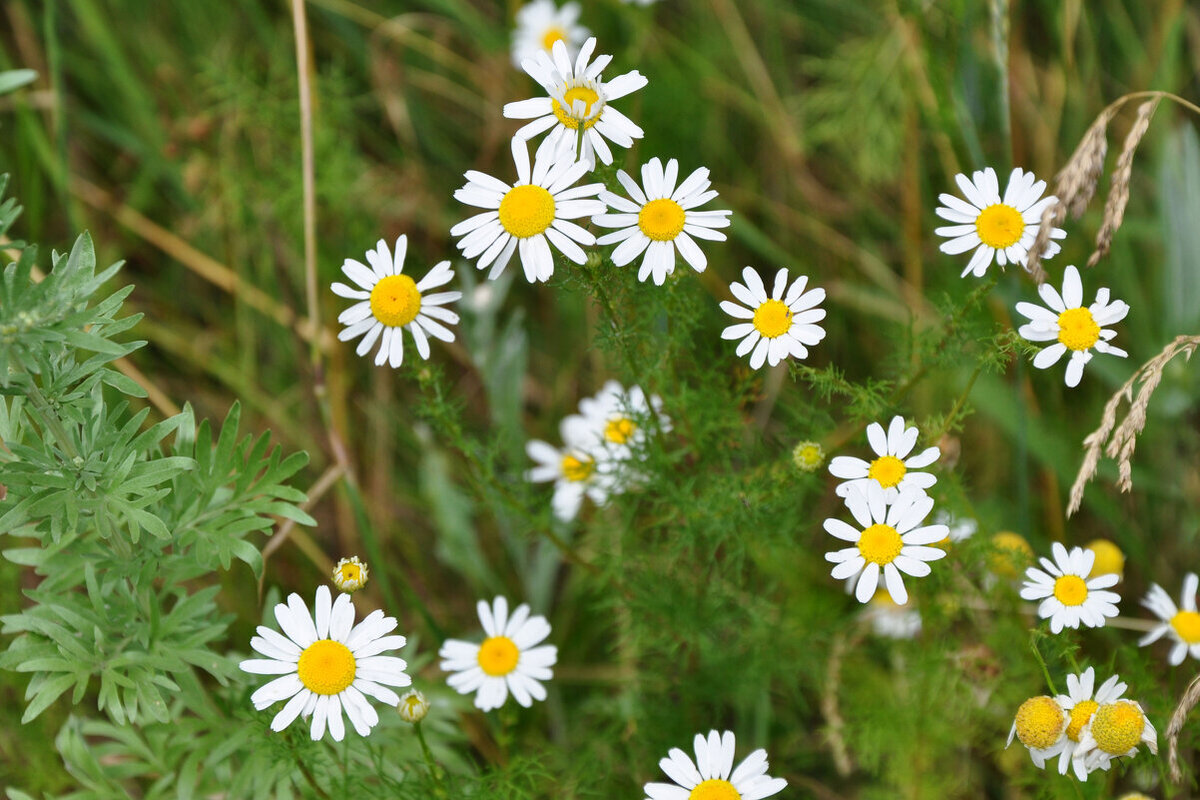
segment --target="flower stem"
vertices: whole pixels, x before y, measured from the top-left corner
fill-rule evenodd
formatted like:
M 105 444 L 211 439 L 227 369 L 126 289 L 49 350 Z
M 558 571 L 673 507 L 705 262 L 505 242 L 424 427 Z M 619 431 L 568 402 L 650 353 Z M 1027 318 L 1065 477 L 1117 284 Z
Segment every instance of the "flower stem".
M 435 760 L 425 738 L 422 727 L 421 722 L 417 721 L 413 726 L 417 736 L 422 752 L 425 761 L 432 779 L 435 785 L 435 794 L 439 797 L 446 797 L 448 796 L 442 782 L 442 770 Z

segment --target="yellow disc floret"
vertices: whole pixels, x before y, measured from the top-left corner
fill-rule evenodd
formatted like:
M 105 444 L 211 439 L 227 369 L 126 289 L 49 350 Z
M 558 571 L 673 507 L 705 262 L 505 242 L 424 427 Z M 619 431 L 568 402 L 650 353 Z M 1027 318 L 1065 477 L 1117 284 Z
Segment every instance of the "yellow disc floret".
M 1096 539 L 1086 545 L 1086 548 L 1096 555 L 1091 573 L 1093 576 L 1105 574 L 1111 574 L 1122 575 L 1125 561 L 1125 557 L 1121 550 L 1112 542 L 1106 539 Z
M 499 220 L 506 231 L 516 238 L 528 238 L 544 232 L 554 222 L 556 210 L 555 201 L 549 191 L 542 187 L 533 185 L 521 185 L 509 190 L 502 199 L 498 211 Z
M 421 307 L 421 296 L 412 277 L 401 274 L 388 276 L 379 280 L 372 289 L 369 301 L 372 314 L 381 324 L 392 327 L 398 327 L 409 324 L 417 315 Z
M 824 460 L 825 454 L 819 442 L 805 441 L 797 444 L 792 453 L 793 461 L 799 469 L 805 472 L 812 472 L 819 468 Z
M 298 661 L 297 674 L 303 685 L 315 694 L 324 695 L 334 695 L 340 693 L 354 681 L 356 670 L 356 660 L 345 644 L 328 639 L 324 639 L 314 642 L 302 651 Z
M 987 561 L 992 572 L 999 576 L 1007 578 L 1015 578 L 1033 561 L 1033 550 L 1027 541 L 1019 534 L 1009 531 L 1003 531 L 995 534 L 992 539 L 994 550 Z
M 1170 620 L 1170 624 L 1181 640 L 1189 645 L 1200 644 L 1200 613 L 1183 610 L 1175 614 Z
M 542 46 L 546 51 L 552 51 L 553 45 L 558 41 L 566 41 L 566 33 L 561 27 L 555 26 L 551 26 L 545 30 L 541 40 Z
M 638 226 L 645 235 L 652 240 L 659 241 L 670 241 L 675 239 L 683 229 L 686 221 L 686 212 L 676 201 L 666 198 L 648 201 L 640 210 L 638 216 Z
M 592 116 L 593 105 L 599 101 L 599 95 L 593 88 L 586 86 L 577 86 L 567 90 L 564 94 L 565 105 L 552 98 L 552 110 L 559 121 L 566 127 L 573 130 L 579 129 L 581 120 L 585 129 L 589 128 L 599 120 L 600 113 Z M 583 101 L 585 106 L 582 116 L 577 116 L 574 107 L 577 100 Z
M 788 332 L 792 324 L 793 313 L 786 304 L 779 300 L 768 299 L 755 310 L 752 322 L 756 330 L 765 338 L 776 338 Z
M 1054 589 L 1054 597 L 1067 606 L 1081 606 L 1088 596 L 1088 589 L 1084 580 L 1076 575 L 1063 575 L 1055 580 Z
M 1043 749 L 1053 746 L 1061 738 L 1067 723 L 1066 714 L 1054 698 L 1047 696 L 1038 696 L 1025 700 L 1018 709 L 1015 718 L 1015 726 L 1018 739 L 1027 747 L 1034 749 Z
M 593 472 L 595 464 L 594 460 L 587 456 L 579 457 L 570 454 L 563 456 L 561 463 L 562 474 L 570 482 L 581 482 L 587 480 Z
M 891 488 L 897 486 L 901 481 L 906 473 L 906 467 L 903 461 L 895 456 L 885 455 L 877 458 L 870 463 L 867 477 L 875 480 L 884 488 Z
M 1057 340 L 1073 351 L 1084 351 L 1096 344 L 1100 337 L 1100 326 L 1096 322 L 1088 308 L 1082 307 L 1065 310 L 1059 315 L 1058 320 L 1059 331 Z
M 708 779 L 698 784 L 688 795 L 688 800 L 740 800 L 741 795 L 729 781 L 721 779 Z
M 881 566 L 890 563 L 900 554 L 903 544 L 901 536 L 894 527 L 884 524 L 874 524 L 863 531 L 857 544 L 860 553 L 865 560 Z
M 1021 214 L 1014 207 L 1004 204 L 994 204 L 982 210 L 977 218 L 975 223 L 978 234 L 983 243 L 992 248 L 1003 249 L 1016 244 L 1021 238 L 1025 229 L 1025 222 Z
M 355 556 L 341 559 L 334 568 L 332 576 L 333 583 L 343 592 L 353 592 L 363 587 L 367 581 L 369 572 L 366 564 Z
M 1141 740 L 1145 726 L 1145 717 L 1137 703 L 1126 700 L 1120 700 L 1113 703 L 1103 705 L 1096 711 L 1091 724 L 1091 730 L 1099 748 L 1112 756 L 1124 755 L 1136 747 Z
M 1069 721 L 1066 731 L 1067 736 L 1071 741 L 1079 742 L 1082 730 L 1099 706 L 1095 700 L 1084 700 L 1077 703 L 1069 712 Z
M 481 644 L 477 659 L 482 670 L 487 674 L 495 677 L 507 675 L 515 669 L 519 660 L 520 653 L 514 642 L 506 636 L 497 636 L 488 638 Z
M 604 431 L 604 435 L 607 440 L 615 444 L 626 444 L 632 437 L 637 429 L 637 425 L 630 419 L 626 417 L 617 417 L 607 421 Z

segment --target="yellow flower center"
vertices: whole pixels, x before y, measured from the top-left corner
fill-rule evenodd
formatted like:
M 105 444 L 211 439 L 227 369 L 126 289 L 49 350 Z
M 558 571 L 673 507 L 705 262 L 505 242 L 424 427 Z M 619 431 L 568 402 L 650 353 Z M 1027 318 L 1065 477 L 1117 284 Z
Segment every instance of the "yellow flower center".
M 892 526 L 884 524 L 874 524 L 863 531 L 857 544 L 859 550 L 864 559 L 882 566 L 891 562 L 900 554 L 903 544 L 901 536 Z
M 1066 716 L 1060 706 L 1053 698 L 1046 696 L 1039 696 L 1028 699 L 1019 707 L 1015 717 L 1016 732 L 1019 741 L 1027 747 L 1035 749 L 1044 749 L 1052 746 L 1058 741 L 1066 725 Z
M 981 211 L 975 222 L 977 232 L 982 242 L 992 248 L 1003 249 L 1016 244 L 1024 233 L 1025 223 L 1021 214 L 1014 207 L 1000 203 L 989 206 Z
M 400 327 L 408 324 L 416 317 L 421 307 L 421 296 L 412 278 L 407 275 L 401 274 L 384 277 L 376 283 L 371 292 L 369 300 L 372 314 L 381 324 L 392 327 Z
M 1188 645 L 1200 644 L 1200 613 L 1189 611 L 1180 611 L 1172 617 L 1170 624 L 1181 639 Z
M 610 420 L 605 424 L 604 435 L 607 440 L 615 444 L 626 444 L 632 437 L 637 429 L 637 425 L 631 419 L 624 417 L 618 417 Z
M 1054 596 L 1066 606 L 1079 606 L 1085 601 L 1088 595 L 1088 590 L 1085 582 L 1081 577 L 1074 575 L 1065 575 L 1056 579 L 1054 586 Z
M 1145 724 L 1145 717 L 1136 704 L 1129 701 L 1121 700 L 1114 703 L 1104 705 L 1097 710 L 1093 719 L 1091 729 L 1098 746 L 1107 753 L 1114 756 L 1123 755 L 1138 745 L 1141 740 Z
M 340 693 L 353 682 L 356 672 L 356 661 L 350 650 L 343 643 L 327 639 L 323 639 L 315 642 L 304 649 L 300 656 L 298 664 L 298 676 L 304 686 L 314 693 L 322 695 L 334 695 Z
M 552 110 L 559 121 L 566 127 L 573 130 L 578 129 L 581 119 L 585 128 L 589 128 L 597 122 L 601 115 L 597 113 L 595 117 L 591 117 L 593 104 L 599 100 L 598 92 L 587 86 L 575 86 L 564 93 L 565 107 L 556 100 L 552 100 Z M 581 117 L 577 117 L 573 110 L 577 99 L 585 102 L 585 108 Z
M 594 461 L 590 458 L 585 456 L 582 460 L 572 455 L 565 455 L 562 460 L 561 464 L 561 468 L 563 475 L 568 481 L 575 482 L 581 482 L 588 479 L 594 470 Z
M 520 653 L 513 641 L 505 636 L 497 636 L 488 638 L 481 644 L 477 659 L 482 670 L 490 676 L 505 676 L 514 670 L 518 662 Z
M 809 472 L 813 471 L 819 467 L 822 463 L 824 458 L 824 454 L 823 450 L 819 444 L 814 442 L 801 442 L 793 451 L 793 459 L 798 468 L 804 471 Z
M 1100 705 L 1094 700 L 1084 700 L 1076 704 L 1069 712 L 1069 722 L 1066 731 L 1068 737 L 1071 741 L 1078 742 L 1083 728 Z
M 1095 554 L 1095 559 L 1091 575 L 1115 574 L 1122 576 L 1125 558 L 1121 550 L 1111 541 L 1104 539 L 1098 539 L 1089 543 L 1086 548 Z
M 791 327 L 793 314 L 786 304 L 779 300 L 769 299 L 756 308 L 753 318 L 753 324 L 760 334 L 767 338 L 776 338 L 787 332 Z
M 1065 310 L 1058 316 L 1059 331 L 1057 340 L 1070 349 L 1076 351 L 1083 351 L 1088 349 L 1096 343 L 1100 337 L 1100 327 L 1095 321 L 1089 309 L 1082 307 Z
M 509 190 L 502 199 L 498 212 L 500 222 L 506 231 L 517 238 L 527 238 L 544 232 L 554 220 L 556 210 L 554 198 L 545 188 L 533 185 L 522 185 Z
M 352 564 L 346 564 L 339 569 L 339 578 L 344 583 L 356 583 L 360 581 L 362 573 L 358 565 Z
M 1033 558 L 1033 552 L 1031 547 L 1025 539 L 1017 533 L 1009 531 L 1003 531 L 993 535 L 992 542 L 994 549 L 988 560 L 991 571 L 999 576 L 1009 578 L 1016 578 L 1019 572 L 1031 563 Z
M 566 41 L 566 32 L 560 27 L 554 26 L 547 28 L 542 37 L 542 47 L 547 51 L 552 51 L 553 45 L 558 41 Z
M 698 784 L 688 795 L 688 800 L 740 800 L 741 796 L 729 781 L 720 779 L 708 779 Z
M 871 464 L 868 471 L 868 478 L 874 479 L 884 488 L 891 488 L 897 486 L 903 478 L 906 472 L 906 468 L 902 460 L 894 456 L 886 455 L 876 458 Z
M 650 201 L 643 206 L 638 215 L 638 225 L 642 232 L 649 238 L 656 241 L 665 241 L 674 240 L 683 229 L 686 221 L 685 211 L 679 204 L 668 198 L 663 198 Z

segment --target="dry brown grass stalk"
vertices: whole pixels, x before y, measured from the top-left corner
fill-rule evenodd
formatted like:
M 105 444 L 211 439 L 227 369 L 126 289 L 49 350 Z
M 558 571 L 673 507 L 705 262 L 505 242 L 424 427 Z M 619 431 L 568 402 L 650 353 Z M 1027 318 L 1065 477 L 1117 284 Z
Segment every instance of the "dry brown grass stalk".
M 1169 773 L 1172 783 L 1179 784 L 1183 777 L 1179 761 L 1178 737 L 1189 714 L 1200 700 L 1200 674 L 1190 683 L 1171 716 L 1166 730 L 1169 752 Z
M 1095 476 L 1102 453 L 1117 460 L 1119 472 L 1118 486 L 1124 493 L 1132 489 L 1131 462 L 1136 446 L 1136 440 L 1146 424 L 1148 406 L 1152 395 L 1161 381 L 1164 369 L 1173 358 L 1181 353 L 1187 358 L 1200 346 L 1200 335 L 1182 335 L 1173 340 L 1159 355 L 1142 365 L 1106 404 L 1099 427 L 1084 439 L 1085 456 L 1071 490 L 1067 516 L 1071 516 L 1080 507 L 1086 483 Z M 1132 404 L 1123 421 L 1117 426 L 1117 414 L 1123 400 Z M 1141 384 L 1135 400 L 1133 393 L 1134 386 Z
M 1109 252 L 1113 236 L 1122 223 L 1125 210 L 1128 202 L 1133 160 L 1137 147 L 1149 128 L 1150 121 L 1161 99 L 1156 97 L 1141 104 L 1138 108 L 1136 117 L 1125 139 L 1122 151 L 1117 160 L 1108 197 L 1106 202 L 1102 224 L 1096 238 L 1096 248 L 1088 260 L 1087 267 L 1093 267 Z

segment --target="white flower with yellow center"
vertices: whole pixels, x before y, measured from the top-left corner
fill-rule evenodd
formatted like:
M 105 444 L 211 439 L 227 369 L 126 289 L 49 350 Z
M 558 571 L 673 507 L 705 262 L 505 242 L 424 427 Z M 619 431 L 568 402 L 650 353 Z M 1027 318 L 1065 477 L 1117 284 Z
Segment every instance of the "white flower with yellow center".
M 814 472 L 819 469 L 824 462 L 825 456 L 824 450 L 819 442 L 811 441 L 802 441 L 795 445 L 792 452 L 792 459 L 797 468 L 804 472 Z
M 315 597 L 315 622 L 302 598 L 294 593 L 273 609 L 282 634 L 260 625 L 250 647 L 267 658 L 244 660 L 238 665 L 245 673 L 280 676 L 257 689 L 250 698 L 256 709 L 262 710 L 277 702 L 288 700 L 270 723 L 273 731 L 282 731 L 298 717 L 312 715 L 311 738 L 320 741 L 327 728 L 334 741 L 344 739 L 343 709 L 360 736 L 367 736 L 380 719 L 365 695 L 394 707 L 401 699 L 388 686 L 402 687 L 412 684 L 403 659 L 379 654 L 405 646 L 405 636 L 387 635 L 398 626 L 396 619 L 376 610 L 354 626 L 355 609 L 348 594 L 340 594 L 333 603 L 327 586 L 318 587 Z
M 1069 719 L 1067 714 L 1056 699 L 1048 696 L 1039 696 L 1026 699 L 1017 710 L 1008 738 L 1006 747 L 1011 746 L 1014 736 L 1027 748 L 1034 764 L 1039 768 L 1044 768 L 1046 759 L 1058 754 L 1061 749 Z
M 891 503 L 902 491 L 915 490 L 923 492 L 935 484 L 937 479 L 933 474 L 914 471 L 932 465 L 940 456 L 940 449 L 936 446 L 927 448 L 918 454 L 911 456 L 920 432 L 915 426 L 906 427 L 903 416 L 894 416 L 886 432 L 879 422 L 870 424 L 866 430 L 868 441 L 877 458 L 870 461 L 848 456 L 839 456 L 832 459 L 829 466 L 829 473 L 845 480 L 834 489 L 838 496 L 846 497 L 851 488 L 856 486 L 865 491 L 868 486 L 875 485 L 883 489 L 885 497 Z
M 920 525 L 933 507 L 933 500 L 922 492 L 904 491 L 889 506 L 882 489 L 875 485 L 868 485 L 866 493 L 857 487 L 852 488 L 844 501 L 861 530 L 833 517 L 825 520 L 824 529 L 830 534 L 855 546 L 825 553 L 826 560 L 835 564 L 831 576 L 841 581 L 858 575 L 855 595 L 859 602 L 866 603 L 875 595 L 882 571 L 884 585 L 893 601 L 899 605 L 906 605 L 908 597 L 901 573 L 916 577 L 927 576 L 931 570 L 927 562 L 945 558 L 946 551 L 931 545 L 947 537 L 948 530 L 945 525 Z
M 555 269 L 550 244 L 576 264 L 584 264 L 587 256 L 579 245 L 592 246 L 596 241 L 594 235 L 570 220 L 603 212 L 604 204 L 594 197 L 604 188 L 601 183 L 573 186 L 588 170 L 588 165 L 568 158 L 538 157 L 531 168 L 526 141 L 513 137 L 511 147 L 518 178 L 517 183 L 510 186 L 491 176 L 472 170 L 465 173 L 468 183 L 454 192 L 454 197 L 464 204 L 489 210 L 457 223 L 449 233 L 460 238 L 456 244 L 466 259 L 478 259 L 476 267 L 482 269 L 492 266 L 487 278 L 495 279 L 503 272 L 514 252 L 518 253 L 527 279 L 530 283 L 549 280 Z
M 895 639 L 912 639 L 920 633 L 922 626 L 922 617 L 917 609 L 897 605 L 885 590 L 878 589 L 861 617 L 870 624 L 873 631 L 877 636 Z
M 445 285 L 455 277 L 449 261 L 438 262 L 418 283 L 403 272 L 408 239 L 402 234 L 396 241 L 394 256 L 382 238 L 365 256 L 371 268 L 354 259 L 346 258 L 341 271 L 360 288 L 341 283 L 332 284 L 332 291 L 339 296 L 361 301 L 340 313 L 337 321 L 346 326 L 338 335 L 339 340 L 346 341 L 363 336 L 356 349 L 358 356 L 366 355 L 378 340 L 380 344 L 375 363 L 379 366 L 389 363 L 392 368 L 400 367 L 403 360 L 403 329 L 408 329 L 422 358 L 427 360 L 430 355 L 428 337 L 432 336 L 445 342 L 454 342 L 454 333 L 441 323 L 454 324 L 459 320 L 458 314 L 441 306 L 461 299 L 462 293 L 458 291 L 427 293 L 432 289 Z
M 670 159 L 665 168 L 656 156 L 641 167 L 642 188 L 623 170 L 618 171 L 617 178 L 632 200 L 607 191 L 601 192 L 600 199 L 618 213 L 604 213 L 594 217 L 592 222 L 602 227 L 619 229 L 599 237 L 597 242 L 602 245 L 619 243 L 611 254 L 612 263 L 620 268 L 644 252 L 637 279 L 644 282 L 651 276 L 656 285 L 663 285 L 667 275 L 674 273 L 676 250 L 696 272 L 703 272 L 707 265 L 707 258 L 692 237 L 724 242 L 726 235 L 714 229 L 728 227 L 730 210 L 696 211 L 697 207 L 716 198 L 719 192 L 709 189 L 708 169 L 699 168 L 677 185 L 679 165 L 676 159 Z
M 954 224 L 935 229 L 936 234 L 950 239 L 941 245 L 942 253 L 957 254 L 976 249 L 961 276 L 972 273 L 977 277 L 983 276 L 993 260 L 1002 267 L 1010 262 L 1025 265 L 1029 249 L 1036 237 L 1042 214 L 1047 207 L 1058 201 L 1054 196 L 1041 197 L 1047 184 L 1020 168 L 1014 168 L 1002 199 L 995 171 L 990 167 L 974 173 L 969 181 L 964 173 L 954 177 L 967 202 L 944 192 L 938 197 L 944 205 L 936 209 L 936 214 Z M 1052 257 L 1060 251 L 1059 245 L 1050 241 L 1042 258 Z M 1067 235 L 1063 229 L 1051 228 L 1051 239 L 1062 239 Z
M 1194 658 L 1200 659 L 1200 615 L 1197 611 L 1196 595 L 1200 581 L 1196 573 L 1188 573 L 1184 580 L 1180 606 L 1176 606 L 1167 592 L 1157 584 L 1153 584 L 1141 604 L 1159 617 L 1162 622 L 1139 641 L 1139 646 L 1147 646 L 1169 633 L 1174 643 L 1168 661 L 1173 667 L 1181 664 L 1189 654 Z
M 1088 770 L 1085 758 L 1075 758 L 1084 730 L 1100 705 L 1114 702 L 1120 698 L 1127 687 L 1115 674 L 1094 691 L 1094 668 L 1090 667 L 1078 675 L 1072 674 L 1067 675 L 1068 694 L 1056 697 L 1057 701 L 1069 717 L 1064 737 L 1058 745 L 1058 771 L 1065 775 L 1069 766 L 1073 766 L 1075 773 L 1080 780 L 1086 780 Z
M 415 724 L 422 721 L 428 713 L 431 704 L 419 690 L 411 689 L 401 697 L 397 707 L 398 714 L 403 721 Z
M 659 431 L 665 433 L 672 429 L 670 418 L 662 413 L 663 402 L 658 395 L 647 396 L 640 386 L 634 386 L 627 390 L 617 381 L 609 380 L 594 397 L 581 399 L 579 406 L 581 416 L 590 423 L 597 447 L 607 451 L 611 459 L 626 460 L 640 453 L 643 459 L 646 455 L 642 452 L 650 425 L 657 425 Z
M 551 633 L 551 628 L 544 616 L 530 616 L 530 606 L 521 603 L 509 617 L 506 597 L 497 596 L 491 605 L 481 599 L 476 606 L 486 637 L 481 644 L 457 640 L 447 640 L 440 649 L 441 670 L 454 673 L 448 679 L 448 684 L 462 694 L 476 693 L 474 705 L 484 711 L 501 708 L 510 693 L 521 706 L 529 708 L 534 700 L 546 699 L 546 691 L 540 682 L 553 679 L 552 667 L 556 663 L 557 649 L 552 645 L 536 646 Z
M 750 367 L 758 370 L 765 363 L 774 366 L 787 357 L 805 358 L 808 354 L 807 346 L 814 346 L 826 336 L 825 330 L 816 323 L 825 318 L 826 311 L 818 306 L 826 297 L 823 287 L 805 291 L 808 278 L 802 275 L 788 286 L 788 270 L 782 267 L 776 275 L 771 296 L 767 294 L 764 284 L 755 270 L 745 266 L 742 276 L 744 283 L 730 283 L 730 290 L 743 305 L 723 300 L 719 306 L 729 315 L 743 321 L 726 327 L 722 333 L 723 340 L 741 339 L 735 354 L 740 357 L 750 354 Z
M 342 558 L 335 566 L 332 573 L 332 579 L 336 587 L 343 592 L 352 593 L 362 588 L 368 580 L 369 574 L 368 566 L 356 556 Z
M 605 140 L 626 148 L 645 135 L 643 130 L 609 103 L 646 86 L 647 79 L 635 70 L 604 82 L 600 73 L 611 60 L 611 55 L 602 55 L 589 65 L 589 60 L 596 44 L 596 38 L 588 38 L 573 65 L 561 40 L 554 44 L 552 57 L 541 50 L 522 63 L 523 69 L 544 88 L 548 96 L 505 104 L 504 117 L 534 120 L 517 131 L 516 137 L 530 139 L 549 130 L 534 158 L 576 156 L 594 170 L 597 154 L 604 165 L 613 164 L 613 155 Z
M 530 440 L 526 446 L 526 452 L 537 464 L 526 473 L 526 479 L 532 482 L 555 482 L 552 509 L 555 517 L 563 521 L 575 519 L 585 495 L 598 505 L 606 503 L 609 496 L 618 490 L 613 474 L 614 465 L 610 454 L 604 449 L 597 446 L 598 430 L 593 422 L 580 415 L 569 415 L 559 424 L 564 446 L 560 449 L 540 440 Z
M 1041 600 L 1037 610 L 1039 618 L 1050 619 L 1051 633 L 1058 634 L 1064 627 L 1077 628 L 1081 622 L 1088 627 L 1103 627 L 1106 617 L 1115 617 L 1118 613 L 1116 605 L 1121 598 L 1116 593 L 1105 590 L 1119 582 L 1115 574 L 1100 575 L 1089 579 L 1096 555 L 1090 551 L 1077 547 L 1068 551 L 1060 542 L 1052 544 L 1053 562 L 1044 557 L 1038 558 L 1045 570 L 1029 567 L 1019 595 L 1026 600 Z
M 1083 290 L 1078 270 L 1073 266 L 1068 266 L 1065 271 L 1061 296 L 1048 282 L 1039 286 L 1039 292 L 1048 309 L 1029 302 L 1019 302 L 1015 310 L 1032 321 L 1019 328 L 1019 334 L 1031 342 L 1054 341 L 1051 345 L 1041 350 L 1034 358 L 1033 363 L 1036 368 L 1045 369 L 1055 364 L 1069 351 L 1071 355 L 1066 369 L 1065 382 L 1068 387 L 1075 387 L 1080 382 L 1084 367 L 1092 359 L 1093 351 L 1123 357 L 1128 356 L 1125 351 L 1107 343 L 1116 336 L 1116 331 L 1103 327 L 1121 321 L 1129 313 L 1129 305 L 1119 300 L 1109 302 L 1110 291 L 1102 287 L 1097 293 L 1095 302 L 1087 307 L 1083 307 Z
M 769 766 L 765 749 L 755 750 L 734 769 L 735 737 L 731 731 L 720 733 L 713 729 L 707 736 L 696 734 L 694 741 L 695 761 L 679 748 L 670 749 L 668 757 L 659 761 L 660 768 L 674 783 L 646 783 L 643 790 L 647 800 L 757 800 L 776 794 L 787 787 L 786 780 L 766 775 Z
M 552 0 L 534 0 L 520 8 L 515 17 L 516 26 L 512 36 L 511 56 L 513 65 L 520 69 L 522 62 L 540 52 L 550 52 L 556 42 L 563 41 L 569 53 L 573 53 L 590 34 L 588 29 L 578 24 L 581 8 L 577 2 L 569 2 L 558 8 Z
M 1076 775 L 1086 781 L 1086 774 L 1096 769 L 1108 771 L 1114 758 L 1136 755 L 1138 746 L 1144 743 L 1152 753 L 1157 754 L 1157 732 L 1138 702 L 1126 699 L 1100 704 L 1083 729 L 1072 762 L 1083 766 L 1076 766 Z

